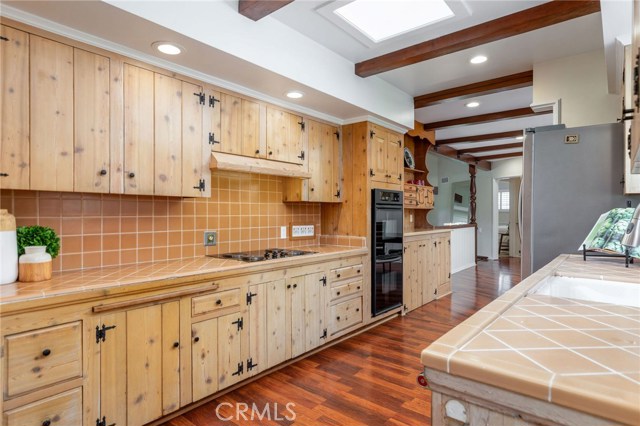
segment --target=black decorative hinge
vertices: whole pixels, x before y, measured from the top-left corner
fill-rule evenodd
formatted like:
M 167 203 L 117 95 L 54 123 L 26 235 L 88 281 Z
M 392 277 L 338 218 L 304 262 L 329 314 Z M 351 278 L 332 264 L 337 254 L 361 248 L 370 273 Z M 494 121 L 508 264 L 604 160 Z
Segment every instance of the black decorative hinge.
M 246 296 L 246 303 L 247 305 L 251 305 L 252 303 L 252 298 L 258 295 L 256 294 L 258 293 L 252 293 L 249 291 Z
M 373 139 L 373 137 L 376 133 L 372 130 L 370 132 L 370 139 Z
M 301 126 L 301 129 L 304 133 L 306 124 L 304 121 L 301 121 L 297 123 Z
M 6 37 L 2 36 L 0 36 L 0 40 L 7 41 L 8 41 L 10 40 Z
M 323 283 L 323 286 L 326 286 L 327 284 L 327 279 L 326 275 L 322 277 L 319 281 Z
M 437 243 L 435 240 L 433 244 L 434 244 L 434 247 L 437 247 Z
M 243 374 L 244 370 L 244 362 L 241 362 L 237 364 L 237 371 L 233 373 L 232 372 L 232 376 L 239 376 Z
M 234 323 L 237 327 L 238 332 L 239 331 L 243 329 L 243 317 L 239 318 L 235 321 L 232 322 L 233 325 Z
M 306 159 L 305 158 L 305 151 L 301 151 L 301 154 L 298 156 L 296 157 L 302 160 Z
M 399 174 L 397 178 L 397 179 L 401 181 L 402 179 L 402 174 Z
M 193 189 L 197 189 L 202 192 L 204 192 L 206 187 L 206 184 L 204 179 L 200 179 L 197 186 L 194 186 Z
M 451 240 L 448 240 L 448 244 L 451 245 Z
M 376 175 L 374 174 L 376 173 L 374 173 L 372 168 L 370 168 L 370 172 L 369 173 L 371 177 Z
M 96 326 L 96 343 L 99 343 L 101 339 L 103 343 L 106 339 L 106 332 L 109 330 L 114 329 L 117 327 L 115 325 L 111 326 L 107 326 L 103 324 L 102 327 Z
M 220 102 L 220 100 L 215 98 L 214 96 L 210 95 L 209 98 L 209 107 L 215 108 L 215 102 Z M 204 102 L 203 103 L 204 105 Z
M 334 196 L 339 198 L 341 196 L 341 192 L 340 189 L 338 189 L 336 194 L 334 194 Z
M 333 133 L 339 141 L 340 138 L 340 133 L 339 131 L 336 131 Z
M 327 328 L 323 329 L 323 333 L 320 337 L 320 338 L 325 339 L 327 338 L 327 329 L 325 329 Z
M 402 142 L 403 141 L 399 140 L 397 142 L 400 148 L 402 146 Z
M 254 368 L 258 366 L 258 363 L 254 364 L 252 358 L 249 358 L 247 361 L 247 372 L 251 371 Z
M 215 138 L 215 134 L 210 132 L 209 135 L 208 140 L 210 145 L 219 144 L 220 144 L 220 141 L 216 141 Z
M 200 92 L 198 93 L 194 93 L 194 95 L 198 97 L 199 102 L 201 105 L 205 105 L 205 102 L 206 96 L 204 92 Z
M 448 276 L 449 279 L 451 277 L 451 273 L 449 273 Z
M 106 417 L 104 415 L 101 420 L 99 417 L 96 421 L 96 426 L 107 426 Z M 110 425 L 107 425 L 109 426 L 116 426 L 116 424 L 114 423 Z
M 434 295 L 437 295 L 438 293 L 438 291 L 437 286 L 434 291 Z
M 8 173 L 0 172 L 0 177 L 8 177 L 9 175 Z

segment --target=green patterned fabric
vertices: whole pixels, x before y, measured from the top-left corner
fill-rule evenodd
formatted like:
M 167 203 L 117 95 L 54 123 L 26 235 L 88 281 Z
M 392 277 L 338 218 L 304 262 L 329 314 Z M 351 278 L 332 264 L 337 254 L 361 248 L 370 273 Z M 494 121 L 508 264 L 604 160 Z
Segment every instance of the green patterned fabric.
M 594 250 L 607 253 L 625 254 L 625 247 L 620 243 L 623 237 L 634 212 L 634 208 L 615 208 L 606 213 L 601 216 L 583 243 L 587 250 Z M 630 256 L 640 259 L 640 247 L 636 247 L 630 250 Z M 578 249 L 582 250 L 582 246 Z

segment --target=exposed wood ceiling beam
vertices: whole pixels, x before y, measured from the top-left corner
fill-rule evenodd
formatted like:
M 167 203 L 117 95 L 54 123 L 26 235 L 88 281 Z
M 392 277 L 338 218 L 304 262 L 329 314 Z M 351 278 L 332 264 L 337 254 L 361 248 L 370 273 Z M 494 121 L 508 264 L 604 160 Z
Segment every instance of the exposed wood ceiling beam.
M 524 154 L 521 152 L 516 152 L 512 153 L 504 154 L 499 154 L 487 156 L 485 156 L 475 157 L 479 160 L 493 160 L 509 158 L 522 156 Z
M 600 11 L 600 0 L 584 0 L 576 1 L 556 0 L 490 21 L 408 47 L 357 63 L 355 67 L 355 73 L 361 77 L 366 77 L 467 49 L 524 33 L 539 29 Z
M 479 142 L 502 139 L 513 138 L 520 136 L 523 136 L 524 130 L 515 130 L 513 131 L 508 131 L 504 132 L 487 134 L 470 136 L 438 140 L 436 140 L 436 145 L 448 145 L 460 143 L 466 143 Z
M 239 0 L 238 5 L 238 12 L 244 16 L 249 18 L 255 21 L 259 20 L 294 1 L 295 0 Z
M 414 98 L 414 108 L 416 109 L 439 104 L 449 101 L 468 99 L 473 97 L 486 95 L 531 86 L 533 83 L 533 71 L 525 71 L 525 72 L 514 74 L 453 88 L 419 96 Z
M 458 160 L 471 164 L 475 165 L 479 168 L 485 170 L 491 170 L 491 163 L 487 161 L 479 159 L 473 156 L 465 154 L 461 155 L 453 148 L 446 146 L 437 146 L 431 149 L 435 152 L 439 154 L 453 159 Z
M 424 129 L 429 130 L 457 126 L 475 124 L 498 121 L 507 119 L 527 117 L 531 116 L 549 114 L 554 111 L 535 112 L 529 107 L 484 114 L 473 116 L 465 117 L 437 122 L 429 123 L 424 123 Z
M 523 144 L 521 143 L 512 143 L 510 144 L 494 145 L 475 148 L 466 149 L 458 150 L 458 153 L 463 154 L 469 154 L 485 152 L 496 151 L 500 150 L 518 148 L 522 148 Z

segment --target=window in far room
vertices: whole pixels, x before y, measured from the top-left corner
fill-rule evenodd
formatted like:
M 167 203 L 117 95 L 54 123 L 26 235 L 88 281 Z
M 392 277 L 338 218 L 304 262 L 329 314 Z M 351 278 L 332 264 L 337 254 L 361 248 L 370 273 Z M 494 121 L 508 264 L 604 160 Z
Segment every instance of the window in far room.
M 509 190 L 507 189 L 505 190 L 500 190 L 498 193 L 498 205 L 499 211 L 509 211 L 510 207 Z

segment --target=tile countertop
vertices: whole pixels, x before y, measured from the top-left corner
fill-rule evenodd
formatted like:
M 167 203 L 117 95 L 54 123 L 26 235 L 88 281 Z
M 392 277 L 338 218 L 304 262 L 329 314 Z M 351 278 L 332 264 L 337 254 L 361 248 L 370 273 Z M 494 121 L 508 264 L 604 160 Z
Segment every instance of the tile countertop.
M 66 295 L 86 295 L 95 291 L 104 294 L 125 286 L 185 278 L 204 279 L 215 276 L 219 278 L 221 274 L 247 273 L 262 272 L 265 268 L 274 269 L 284 266 L 291 267 L 335 258 L 337 254 L 344 256 L 368 254 L 368 249 L 341 246 L 322 245 L 316 246 L 296 247 L 296 250 L 306 250 L 318 253 L 290 258 L 277 259 L 261 262 L 247 262 L 209 257 L 201 257 L 181 260 L 145 263 L 141 264 L 54 273 L 51 280 L 34 283 L 15 283 L 0 285 L 0 313 L 3 306 L 46 299 Z
M 430 229 L 428 230 L 417 230 L 410 232 L 406 232 L 402 235 L 405 237 L 410 237 L 428 235 L 432 234 L 447 233 L 452 231 L 449 229 Z
M 436 341 L 422 352 L 421 359 L 426 371 L 433 369 L 542 400 L 625 424 L 640 425 L 640 308 L 532 294 L 523 297 L 544 278 L 553 275 L 630 282 L 640 285 L 640 266 L 634 263 L 627 269 L 619 259 L 589 259 L 584 263 L 581 256 L 561 255 Z

